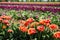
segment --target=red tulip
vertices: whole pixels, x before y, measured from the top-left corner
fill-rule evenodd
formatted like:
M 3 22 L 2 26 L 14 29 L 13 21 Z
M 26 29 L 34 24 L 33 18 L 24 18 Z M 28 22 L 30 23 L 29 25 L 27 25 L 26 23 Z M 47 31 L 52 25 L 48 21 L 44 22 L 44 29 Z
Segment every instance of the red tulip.
M 30 19 L 27 19 L 24 25 L 27 26 L 35 20 L 32 18 L 28 18 Z
M 36 33 L 36 32 L 35 28 L 29 28 L 28 30 L 28 34 L 31 35 Z
M 59 32 L 55 32 L 53 35 L 54 38 L 60 38 L 60 30 Z
M 45 26 L 37 26 L 37 30 L 41 32 L 43 32 L 45 28 L 43 27 Z
M 34 19 L 33 18 L 29 18 L 25 21 L 28 21 L 30 23 L 34 21 Z
M 55 24 L 51 24 L 50 26 L 49 24 L 49 28 L 52 30 L 57 30 L 58 28 L 59 27 Z
M 41 19 L 39 23 L 44 25 L 49 26 L 51 21 L 52 20 L 47 19 L 43 19 L 42 21 Z
M 27 26 L 30 24 L 29 21 L 26 21 L 24 25 Z
M 4 24 L 8 24 L 10 22 L 8 20 L 4 20 L 2 21 Z

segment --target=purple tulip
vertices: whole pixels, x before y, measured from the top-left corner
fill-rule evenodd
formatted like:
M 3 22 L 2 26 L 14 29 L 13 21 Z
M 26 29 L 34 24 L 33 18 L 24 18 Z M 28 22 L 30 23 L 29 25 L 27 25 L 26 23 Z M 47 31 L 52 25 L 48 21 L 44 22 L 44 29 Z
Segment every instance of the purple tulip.
M 33 10 L 31 11 L 38 10 L 45 11 L 49 11 L 53 13 L 60 12 L 60 8 L 58 7 L 52 7 L 55 6 L 60 6 L 59 4 L 55 5 L 56 4 L 28 4 L 30 5 L 26 4 L 22 4 L 18 5 L 0 5 L 0 8 L 5 9 L 9 9 L 22 10 Z M 48 7 L 45 7 L 46 6 Z

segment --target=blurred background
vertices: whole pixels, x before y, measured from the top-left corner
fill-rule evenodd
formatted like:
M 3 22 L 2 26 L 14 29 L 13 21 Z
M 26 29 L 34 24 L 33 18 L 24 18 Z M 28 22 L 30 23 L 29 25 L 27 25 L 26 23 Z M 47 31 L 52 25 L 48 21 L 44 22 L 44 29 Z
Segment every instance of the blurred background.
M 13 2 L 60 2 L 60 0 L 0 0 L 0 2 L 10 2 L 8 1 Z

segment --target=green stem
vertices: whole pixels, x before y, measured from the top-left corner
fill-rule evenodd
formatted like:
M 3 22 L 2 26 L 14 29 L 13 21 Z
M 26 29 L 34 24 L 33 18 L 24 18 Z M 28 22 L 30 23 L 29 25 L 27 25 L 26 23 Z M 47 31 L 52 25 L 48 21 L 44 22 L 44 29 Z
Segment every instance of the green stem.
M 26 36 L 26 31 L 25 33 L 25 38 Z M 24 39 L 26 40 L 26 38 Z
M 38 40 L 40 39 L 40 34 L 38 32 Z
M 32 40 L 32 37 L 30 35 L 30 40 Z

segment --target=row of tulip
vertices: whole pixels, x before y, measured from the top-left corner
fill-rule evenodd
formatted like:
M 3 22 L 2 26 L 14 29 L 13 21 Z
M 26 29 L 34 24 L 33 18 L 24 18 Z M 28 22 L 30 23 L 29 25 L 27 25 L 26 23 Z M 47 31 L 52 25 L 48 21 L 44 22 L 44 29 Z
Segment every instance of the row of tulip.
M 58 26 L 55 24 L 51 24 L 51 20 L 47 19 L 43 19 L 38 22 L 37 22 L 32 18 L 28 18 L 26 21 L 22 20 L 21 19 L 19 29 L 22 33 L 26 33 L 25 36 L 28 35 L 30 38 L 30 40 L 34 39 L 35 40 L 35 38 L 38 38 L 36 40 L 59 40 L 60 38 L 60 31 L 57 30 L 59 29 Z M 34 38 L 34 36 L 35 36 L 35 37 Z M 56 38 L 57 39 L 55 39 L 55 38 Z
M 0 16 L 0 31 L 4 32 L 3 34 L 0 34 L 2 36 L 2 39 L 1 40 L 7 40 L 8 38 L 9 40 L 18 40 L 19 37 L 20 40 L 32 40 L 33 38 L 34 40 L 59 40 L 60 39 L 60 31 L 59 31 L 59 28 L 58 25 L 54 24 L 52 24 L 50 19 L 41 19 L 39 22 L 35 21 L 33 18 L 28 18 L 27 20 L 19 20 L 20 21 L 15 24 L 16 21 L 13 24 L 9 23 L 9 20 L 12 20 L 10 16 L 5 16 L 5 15 Z M 18 25 L 17 23 L 19 23 L 19 26 L 17 26 Z M 16 25 L 17 27 L 15 27 Z M 8 33 L 6 34 L 6 33 Z M 3 34 L 5 34 L 3 35 Z M 15 25 L 14 24 L 15 24 Z M 16 33 L 16 34 L 15 33 Z M 8 36 L 7 36 L 8 35 Z M 18 36 L 17 35 L 18 35 Z M 16 36 L 17 36 L 17 37 Z M 18 37 L 18 38 L 17 38 Z M 16 38 L 17 38 L 17 39 Z
M 9 9 L 22 10 L 35 10 L 48 11 L 56 13 L 54 12 L 60 12 L 60 6 L 59 8 L 60 5 L 53 5 L 55 6 L 51 5 L 33 5 L 35 4 L 31 5 L 26 5 L 28 4 L 24 5 L 0 5 L 0 8 L 5 9 Z M 48 8 L 48 6 L 49 6 L 49 7 Z M 52 6 L 53 6 L 53 7 L 52 8 Z M 56 6 L 58 7 L 55 7 Z
M 0 40 L 60 40 L 60 14 L 58 13 L 54 13 L 50 12 L 46 11 L 48 12 L 37 11 L 33 11 L 29 10 L 30 11 L 26 10 L 18 10 L 20 11 L 5 9 L 7 10 L 3 9 L 0 9 Z

